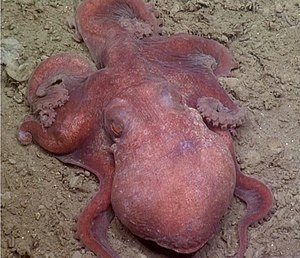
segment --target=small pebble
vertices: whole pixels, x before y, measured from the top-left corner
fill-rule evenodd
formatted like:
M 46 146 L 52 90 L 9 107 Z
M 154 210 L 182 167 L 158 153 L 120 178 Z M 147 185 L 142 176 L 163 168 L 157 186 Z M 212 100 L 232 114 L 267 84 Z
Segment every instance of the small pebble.
M 220 81 L 221 83 L 226 85 L 230 90 L 234 90 L 240 83 L 240 80 L 238 78 L 230 77 L 223 77 L 225 78 L 220 78 Z
M 280 3 L 276 3 L 275 6 L 275 11 L 278 13 L 282 13 L 284 10 L 281 4 Z
M 86 170 L 85 169 L 84 174 L 87 178 L 88 177 L 90 176 L 90 172 Z
M 15 163 L 16 165 L 16 161 L 14 159 L 10 158 L 8 160 L 10 164 L 14 165 Z
M 1 194 L 1 201 L 2 199 L 1 203 L 1 207 L 4 207 L 11 202 L 13 201 L 11 201 L 12 199 L 12 193 L 8 191 L 9 192 L 3 192 L 5 193 Z
M 69 182 L 69 187 L 71 188 L 75 188 L 78 184 L 78 182 L 80 178 L 80 176 L 74 176 L 76 177 L 72 177 Z
M 272 152 L 277 154 L 281 153 L 284 149 L 284 147 L 280 141 L 279 139 L 275 138 L 271 138 L 270 140 L 269 138 L 268 145 L 269 147 Z
M 170 15 L 173 16 L 177 13 L 182 9 L 179 5 L 178 3 L 174 3 L 174 4 L 170 11 Z
M 24 99 L 24 98 L 21 92 L 19 90 L 18 93 L 17 91 L 13 97 L 13 99 L 16 103 L 20 104 L 23 103 Z
M 23 47 L 16 39 L 12 38 L 3 38 L 1 44 L 1 64 L 8 65 L 17 61 L 19 57 L 21 52 L 23 51 Z
M 33 70 L 34 66 L 34 64 L 29 62 L 24 63 L 20 65 L 19 66 L 17 62 L 12 62 L 6 66 L 6 71 L 9 76 L 10 77 L 16 81 L 21 82 L 27 81 L 29 78 Z
M 78 251 L 75 251 L 71 257 L 72 258 L 82 258 L 82 254 Z
M 47 30 L 49 30 L 51 27 L 48 23 L 44 25 L 44 29 Z
M 50 57 L 46 55 L 42 55 L 40 58 L 42 62 L 43 61 L 45 60 Z
M 55 37 L 51 40 L 54 41 L 59 42 L 63 39 L 59 36 Z
M 297 222 L 295 219 L 291 219 L 290 222 L 290 223 L 293 227 L 297 226 L 298 223 Z
M 35 218 L 38 222 L 41 216 L 41 213 L 40 212 L 36 212 L 38 213 L 35 213 Z
M 246 155 L 245 160 L 246 158 L 246 163 L 251 166 L 254 166 L 260 163 L 261 159 L 261 155 L 256 151 L 254 150 L 250 150 Z
M 46 210 L 46 207 L 43 205 L 39 205 L 38 210 Z
M 5 95 L 9 98 L 13 98 L 14 94 L 14 89 L 10 87 L 11 88 L 6 88 L 5 91 Z
M 272 238 L 274 239 L 278 239 L 280 236 L 280 234 L 276 232 L 272 232 L 271 235 Z
M 12 193 L 8 191 L 9 192 L 4 192 L 1 196 L 3 201 L 4 200 L 8 200 L 12 198 Z

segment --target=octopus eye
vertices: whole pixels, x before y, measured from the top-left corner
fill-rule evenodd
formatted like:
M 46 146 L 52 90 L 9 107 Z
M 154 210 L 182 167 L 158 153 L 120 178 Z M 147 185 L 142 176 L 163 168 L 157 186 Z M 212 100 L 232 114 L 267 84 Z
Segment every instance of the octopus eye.
M 128 130 L 132 115 L 133 114 L 131 106 L 128 102 L 123 99 L 117 98 L 115 98 L 108 104 L 104 110 L 103 118 L 104 120 L 104 128 L 106 132 L 111 138 L 113 140 L 123 137 L 123 136 Z
M 116 138 L 122 137 L 121 136 L 121 135 L 123 131 L 123 124 L 119 124 L 114 121 L 113 121 L 110 126 L 111 131 Z

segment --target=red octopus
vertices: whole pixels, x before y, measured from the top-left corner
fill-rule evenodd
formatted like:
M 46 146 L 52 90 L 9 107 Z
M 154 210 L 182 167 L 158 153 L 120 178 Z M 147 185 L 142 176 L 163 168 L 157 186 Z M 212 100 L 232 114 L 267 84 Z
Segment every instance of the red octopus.
M 84 245 L 100 257 L 118 257 L 109 244 L 106 235 L 107 229 L 114 215 L 133 233 L 141 238 L 151 240 L 162 246 L 180 253 L 192 253 L 198 250 L 211 238 L 235 194 L 247 204 L 247 211 L 239 225 L 240 246 L 236 257 L 243 257 L 247 247 L 247 227 L 267 214 L 272 204 L 272 193 L 261 181 L 242 175 L 237 164 L 230 130 L 240 125 L 244 119 L 244 114 L 220 86 L 217 77 L 228 75 L 237 65 L 228 50 L 216 41 L 181 33 L 169 37 L 160 35 L 161 29 L 157 11 L 150 5 L 138 0 L 85 0 L 77 7 L 74 22 L 77 39 L 82 39 L 88 48 L 97 68 L 84 58 L 77 55 L 64 53 L 53 56 L 42 62 L 35 70 L 29 82 L 28 99 L 33 115 L 25 117 L 18 131 L 18 139 L 25 146 L 33 141 L 65 163 L 73 164 L 91 171 L 99 178 L 100 189 L 79 217 L 78 234 Z

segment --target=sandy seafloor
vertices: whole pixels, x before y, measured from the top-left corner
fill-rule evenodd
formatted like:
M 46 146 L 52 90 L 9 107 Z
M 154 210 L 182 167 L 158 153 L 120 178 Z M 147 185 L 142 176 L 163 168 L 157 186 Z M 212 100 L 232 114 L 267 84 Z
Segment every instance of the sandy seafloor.
M 230 78 L 220 79 L 223 85 L 229 93 L 233 95 L 247 112 L 248 121 L 237 130 L 235 141 L 239 163 L 244 173 L 260 179 L 269 186 L 274 194 L 274 206 L 270 216 L 264 221 L 250 227 L 249 232 L 250 241 L 246 257 L 267 258 L 292 258 L 300 257 L 300 89 L 300 2 L 296 0 L 277 1 L 273 0 L 189 0 L 158 0 L 153 2 L 164 20 L 163 34 L 168 35 L 178 32 L 185 32 L 215 39 L 228 47 L 240 65 L 239 69 L 233 71 Z M 2 66 L 1 92 L 2 108 L 1 118 L 2 146 L 1 191 L 2 195 L 1 218 L 1 249 L 2 257 L 28 257 L 51 258 L 58 257 L 87 258 L 95 257 L 92 253 L 84 249 L 73 236 L 74 218 L 91 198 L 97 189 L 98 184 L 95 178 L 88 172 L 78 168 L 66 166 L 35 145 L 24 147 L 18 144 L 15 136 L 18 126 L 29 110 L 24 100 L 28 77 L 38 63 L 53 54 L 66 51 L 90 56 L 83 44 L 76 43 L 71 36 L 73 32 L 68 26 L 66 20 L 73 12 L 75 1 L 25 0 L 2 0 L 2 39 L 12 38 L 17 40 L 20 44 L 18 63 L 22 68 L 8 69 L 10 76 L 6 74 L 7 67 Z M 216 234 L 194 257 L 215 258 L 233 255 L 238 248 L 237 224 L 244 211 L 244 206 L 239 200 L 234 199 Z M 168 257 L 165 253 L 146 246 L 124 228 L 115 218 L 109 230 L 109 239 L 114 249 L 123 257 Z

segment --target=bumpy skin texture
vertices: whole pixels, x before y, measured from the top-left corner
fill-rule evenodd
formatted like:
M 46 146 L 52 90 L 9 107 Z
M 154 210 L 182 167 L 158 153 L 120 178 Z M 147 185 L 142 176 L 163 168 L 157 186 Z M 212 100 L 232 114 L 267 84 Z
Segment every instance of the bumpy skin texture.
M 161 22 L 152 6 L 139 0 L 86 0 L 78 6 L 73 24 L 76 30 L 76 39 L 85 41 L 97 69 L 87 60 L 74 54 L 59 54 L 44 61 L 35 70 L 29 82 L 28 101 L 32 110 L 32 116 L 26 116 L 18 131 L 18 139 L 25 146 L 33 141 L 65 163 L 77 165 L 93 172 L 99 179 L 100 189 L 82 213 L 78 221 L 78 234 L 83 243 L 99 257 L 118 257 L 107 242 L 106 231 L 114 215 L 136 235 L 154 241 L 164 247 L 183 253 L 191 253 L 197 251 L 212 237 L 234 194 L 247 203 L 247 212 L 239 225 L 240 247 L 236 257 L 243 257 L 247 247 L 247 226 L 264 217 L 272 205 L 272 196 L 268 188 L 262 183 L 241 173 L 236 162 L 232 139 L 229 130 L 241 124 L 244 118 L 243 113 L 220 86 L 217 77 L 229 75 L 230 70 L 238 67 L 227 49 L 215 41 L 186 34 L 179 34 L 169 37 L 159 35 Z

